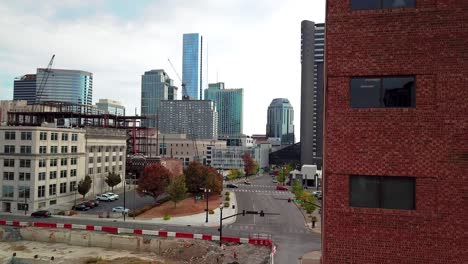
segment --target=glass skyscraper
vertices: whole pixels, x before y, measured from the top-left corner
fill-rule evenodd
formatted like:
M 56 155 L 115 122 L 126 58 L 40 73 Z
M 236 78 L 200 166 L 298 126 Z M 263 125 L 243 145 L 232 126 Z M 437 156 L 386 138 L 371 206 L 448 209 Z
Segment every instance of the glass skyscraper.
M 14 85 L 13 100 L 26 100 L 28 104 L 32 104 L 35 102 L 36 98 L 36 74 L 28 74 L 14 79 Z
M 105 113 L 123 116 L 125 115 L 125 108 L 122 104 L 121 102 L 109 99 L 99 99 L 99 102 L 95 104 L 97 108 L 104 111 Z
M 168 100 L 170 87 L 173 86 L 173 81 L 169 77 L 167 73 L 163 70 L 153 70 L 145 72 L 142 76 L 141 87 L 141 115 L 147 118 L 143 125 L 147 127 L 151 127 L 154 128 L 158 127 L 158 117 L 160 104 L 161 100 Z
M 215 102 L 218 113 L 218 136 L 238 135 L 243 133 L 243 89 L 224 89 L 224 83 L 220 82 L 220 83 L 209 84 L 209 88 L 205 90 L 204 96 L 205 100 L 211 100 Z
M 199 33 L 191 33 L 183 35 L 183 44 L 182 81 L 185 85 L 186 91 L 182 91 L 184 96 L 188 96 L 192 99 L 203 99 L 202 91 L 206 88 L 207 71 L 206 50 L 203 38 Z
M 89 72 L 76 70 L 50 69 L 49 75 L 42 89 L 41 90 L 41 85 L 43 78 L 45 81 L 46 69 L 39 68 L 37 69 L 36 88 L 36 102 L 45 102 L 50 101 L 71 103 L 75 104 L 92 106 L 93 80 L 93 74 Z
M 277 98 L 273 100 L 268 108 L 267 117 L 266 136 L 272 138 L 281 138 L 281 145 L 290 145 L 295 143 L 294 130 L 294 112 L 293 108 L 288 99 L 282 98 Z

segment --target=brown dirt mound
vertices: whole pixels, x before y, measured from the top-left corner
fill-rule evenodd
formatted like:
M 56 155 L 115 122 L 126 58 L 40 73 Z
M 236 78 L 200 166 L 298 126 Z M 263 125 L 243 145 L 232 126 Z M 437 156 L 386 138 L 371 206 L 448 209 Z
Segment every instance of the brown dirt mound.
M 194 197 L 191 196 L 178 203 L 176 208 L 174 208 L 174 204 L 171 200 L 160 205 L 156 206 L 142 214 L 136 218 L 160 218 L 166 215 L 173 217 L 191 215 L 205 212 L 206 204 L 206 200 L 195 201 Z M 209 209 L 212 210 L 218 207 L 221 200 L 220 199 L 219 195 L 211 195 L 209 198 Z

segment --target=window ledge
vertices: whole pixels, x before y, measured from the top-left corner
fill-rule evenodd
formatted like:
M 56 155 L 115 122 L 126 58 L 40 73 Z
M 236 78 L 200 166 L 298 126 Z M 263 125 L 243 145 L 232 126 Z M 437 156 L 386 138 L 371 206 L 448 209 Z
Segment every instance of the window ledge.
M 372 215 L 377 216 L 382 215 L 387 216 L 391 216 L 419 218 L 433 218 L 437 216 L 436 212 L 432 212 L 424 211 L 424 212 L 416 210 L 391 209 L 375 208 L 365 208 L 351 207 L 349 208 L 342 208 L 328 209 L 334 212 L 353 215 L 357 216 L 364 215 Z

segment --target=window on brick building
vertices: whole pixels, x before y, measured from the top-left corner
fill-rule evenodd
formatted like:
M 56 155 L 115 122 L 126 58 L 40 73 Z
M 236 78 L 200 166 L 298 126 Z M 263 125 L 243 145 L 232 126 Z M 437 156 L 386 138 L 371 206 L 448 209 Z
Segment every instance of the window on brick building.
M 388 77 L 352 77 L 350 83 L 350 104 L 352 108 L 382 108 L 405 107 L 415 107 L 415 76 L 390 76 Z
M 415 7 L 415 0 L 370 0 L 372 1 L 366 0 L 351 0 L 351 9 L 354 10 L 364 10 L 383 9 L 404 8 Z
M 352 175 L 350 178 L 350 188 L 349 199 L 350 207 L 380 208 L 391 209 L 396 209 L 415 210 L 415 178 L 413 177 L 376 176 L 364 176 Z

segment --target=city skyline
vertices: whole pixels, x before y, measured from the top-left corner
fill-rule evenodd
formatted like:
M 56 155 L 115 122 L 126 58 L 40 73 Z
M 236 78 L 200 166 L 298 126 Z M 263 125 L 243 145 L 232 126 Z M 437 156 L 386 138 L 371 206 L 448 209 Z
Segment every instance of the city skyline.
M 93 73 L 93 105 L 100 98 L 119 99 L 132 115 L 136 106 L 140 115 L 140 102 L 141 74 L 150 69 L 164 69 L 182 94 L 180 83 L 166 59 L 171 59 L 178 72 L 182 75 L 182 38 L 184 33 L 201 32 L 208 42 L 208 84 L 223 80 L 231 87 L 244 87 L 244 134 L 263 133 L 267 120 L 266 109 L 273 98 L 287 97 L 297 109 L 300 105 L 300 22 L 305 19 L 324 22 L 325 3 L 306 1 L 298 1 L 294 3 L 284 3 L 280 1 L 236 1 L 220 3 L 202 2 L 194 3 L 188 2 L 178 5 L 171 3 L 150 3 L 144 0 L 138 5 L 129 5 L 116 2 L 111 5 L 105 1 L 93 4 L 69 1 L 63 2 L 27 3 L 9 1 L 0 3 L 1 24 L 0 33 L 10 37 L 0 44 L 2 59 L 0 63 L 0 100 L 13 99 L 13 79 L 46 66 L 52 54 L 56 54 L 53 68 L 68 69 L 79 69 Z M 295 112 L 296 137 L 299 132 L 299 111 Z M 280 69 L 287 78 L 271 78 Z M 163 17 L 156 17 L 152 15 L 159 10 L 166 10 Z M 195 22 L 187 23 L 178 19 L 182 16 Z M 185 7 L 192 7 L 186 12 Z M 282 32 L 279 38 L 277 32 Z M 30 25 L 25 29 L 24 24 Z

